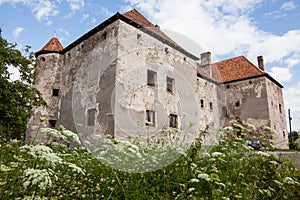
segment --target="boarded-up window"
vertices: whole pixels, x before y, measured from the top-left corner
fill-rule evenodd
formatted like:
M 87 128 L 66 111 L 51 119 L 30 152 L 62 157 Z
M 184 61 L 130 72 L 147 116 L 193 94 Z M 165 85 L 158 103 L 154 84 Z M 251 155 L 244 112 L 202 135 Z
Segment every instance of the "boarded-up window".
M 148 126 L 155 126 L 155 111 L 150 110 L 146 110 L 146 114 L 145 125 Z
M 157 73 L 151 70 L 147 70 L 147 85 L 152 86 L 156 86 L 157 74 Z
M 170 114 L 169 118 L 170 124 L 169 126 L 173 128 L 177 128 L 178 126 L 178 116 L 174 114 Z
M 225 107 L 224 105 L 222 108 L 222 113 L 223 117 L 224 117 L 228 116 L 227 109 L 226 105 Z
M 94 126 L 95 125 L 95 121 L 96 109 L 94 108 L 92 108 L 88 110 L 87 113 L 87 118 L 88 126 Z
M 175 80 L 173 78 L 167 77 L 167 86 L 166 90 L 169 92 L 174 93 L 175 84 Z
M 213 103 L 211 101 L 209 105 L 210 105 L 210 109 L 212 112 L 213 108 Z

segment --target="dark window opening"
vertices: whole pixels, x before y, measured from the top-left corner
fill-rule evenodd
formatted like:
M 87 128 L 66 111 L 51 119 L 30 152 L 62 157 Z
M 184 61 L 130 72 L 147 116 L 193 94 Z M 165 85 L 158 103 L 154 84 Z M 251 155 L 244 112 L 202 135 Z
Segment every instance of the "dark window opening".
M 282 106 L 283 105 L 279 104 L 279 112 L 282 113 Z
M 223 117 L 224 117 L 228 116 L 227 109 L 226 105 L 225 107 L 224 105 L 222 108 L 222 113 Z
M 250 79 L 249 84 L 252 84 L 252 81 Z
M 210 105 L 210 110 L 213 110 L 213 103 L 211 101 L 209 105 Z
M 202 98 L 200 101 L 200 107 L 203 108 L 204 108 L 204 100 Z
M 239 107 L 240 106 L 240 102 L 238 100 L 235 104 L 236 107 Z
M 102 35 L 102 39 L 105 40 L 107 37 L 107 32 L 105 31 Z
M 41 61 L 44 62 L 45 61 L 45 57 L 41 57 Z
M 153 71 L 149 70 L 147 72 L 147 85 L 152 86 L 156 86 L 157 73 Z
M 88 127 L 89 126 L 94 126 L 95 125 L 95 121 L 96 109 L 95 108 L 91 108 L 93 109 L 89 109 L 87 112 L 88 117 L 87 115 L 88 120 L 87 118 Z
M 52 95 L 55 96 L 59 96 L 59 89 L 53 89 Z
M 229 87 L 230 89 L 230 85 L 226 85 L 227 90 Z
M 170 114 L 169 119 L 170 121 L 170 125 L 168 125 L 172 128 L 177 128 L 178 126 L 178 116 L 174 114 Z
M 273 106 L 273 101 L 271 101 L 271 105 Z
M 49 124 L 51 128 L 55 128 L 56 124 L 57 121 L 55 120 L 49 120 Z
M 169 50 L 166 46 L 165 49 L 165 53 L 169 53 Z
M 150 110 L 146 110 L 146 114 L 145 125 L 148 126 L 153 126 L 154 128 L 155 124 L 155 111 Z
M 175 81 L 173 78 L 167 77 L 167 88 L 166 88 L 168 92 L 174 93 L 174 89 Z

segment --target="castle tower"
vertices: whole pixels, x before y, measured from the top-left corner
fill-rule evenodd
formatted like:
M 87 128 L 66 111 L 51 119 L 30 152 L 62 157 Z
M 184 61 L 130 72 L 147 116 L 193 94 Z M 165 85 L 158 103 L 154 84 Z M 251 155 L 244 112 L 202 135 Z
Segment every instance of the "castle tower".
M 39 126 L 40 122 L 40 117 L 45 117 L 46 121 L 43 126 L 50 127 L 52 128 L 57 127 L 57 122 L 59 115 L 59 103 L 61 75 L 61 59 L 63 48 L 59 40 L 54 36 L 41 50 L 35 53 L 36 57 L 37 67 L 36 65 L 35 87 L 41 92 L 43 99 L 47 102 L 47 107 L 42 107 L 34 108 L 33 111 L 32 116 L 28 123 L 27 127 L 26 136 L 26 142 L 30 142 L 30 138 L 33 138 L 32 134 L 35 134 Z M 38 139 L 43 139 L 42 137 Z

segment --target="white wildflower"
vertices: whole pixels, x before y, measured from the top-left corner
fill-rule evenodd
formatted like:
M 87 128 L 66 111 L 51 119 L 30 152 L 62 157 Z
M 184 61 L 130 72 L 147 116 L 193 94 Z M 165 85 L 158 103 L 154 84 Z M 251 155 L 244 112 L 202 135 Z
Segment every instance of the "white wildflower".
M 72 163 L 66 163 L 68 162 L 64 163 L 69 166 L 68 167 L 72 168 L 73 170 L 74 171 L 78 173 L 82 173 L 84 176 L 85 173 L 83 169 Z
M 47 187 L 51 187 L 52 185 L 51 177 L 49 176 L 54 176 L 54 172 L 50 169 L 45 169 L 39 170 L 41 169 L 36 169 L 28 168 L 30 169 L 26 169 L 23 174 L 23 185 L 25 188 L 29 186 L 30 185 L 35 185 L 41 189 L 46 189 Z
M 257 151 L 256 154 L 260 156 L 262 156 L 269 157 L 270 155 L 268 153 L 260 151 Z
M 219 152 L 213 152 L 211 155 L 214 157 L 224 157 L 225 155 L 223 153 Z
M 196 188 L 189 188 L 188 191 L 188 193 L 190 193 L 196 190 L 194 189 Z
M 210 176 L 208 174 L 202 173 L 200 175 L 199 173 L 197 177 L 200 179 L 203 179 L 207 181 L 211 181 Z
M 69 139 L 71 139 L 78 144 L 82 144 L 81 143 L 77 134 L 76 134 L 71 131 L 67 130 L 63 130 L 62 133 L 62 134 L 68 138 Z
M 194 178 L 189 181 L 193 183 L 198 183 L 199 181 L 200 180 Z

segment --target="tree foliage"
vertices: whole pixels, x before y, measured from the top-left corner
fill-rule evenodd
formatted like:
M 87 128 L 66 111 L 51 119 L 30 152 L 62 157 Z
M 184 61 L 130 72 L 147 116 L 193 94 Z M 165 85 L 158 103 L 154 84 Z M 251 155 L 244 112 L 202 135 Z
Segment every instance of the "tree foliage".
M 31 114 L 33 106 L 46 105 L 44 100 L 43 100 L 39 91 L 33 87 L 34 81 L 35 58 L 32 52 L 30 52 L 30 47 L 27 45 L 24 51 L 24 55 L 16 48 L 16 44 L 9 43 L 6 39 L 0 38 L 0 114 L 1 112 L 0 121 L 0 134 L 2 139 L 22 138 L 24 136 L 27 122 Z M 9 68 L 17 70 L 20 74 L 20 78 L 17 80 L 11 80 L 11 73 L 9 72 Z

